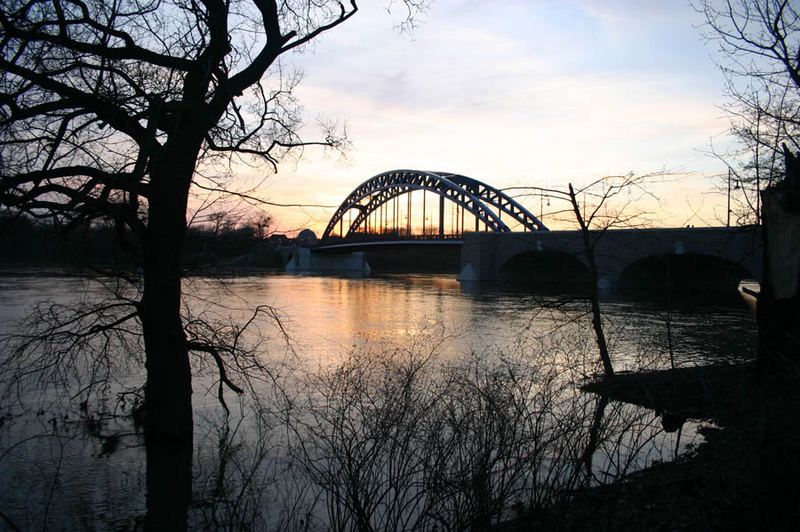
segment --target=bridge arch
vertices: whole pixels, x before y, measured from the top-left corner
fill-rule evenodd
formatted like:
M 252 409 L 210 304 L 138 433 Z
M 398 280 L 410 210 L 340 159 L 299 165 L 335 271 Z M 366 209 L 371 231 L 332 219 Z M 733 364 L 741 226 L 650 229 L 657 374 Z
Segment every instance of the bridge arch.
M 617 284 L 622 291 L 643 291 L 664 294 L 703 294 L 707 293 L 728 294 L 736 294 L 739 283 L 744 279 L 755 279 L 756 275 L 741 264 L 721 255 L 704 253 L 694 253 L 676 254 L 672 253 L 644 256 L 627 264 L 620 272 Z
M 368 221 L 370 215 L 389 202 L 400 196 L 418 190 L 435 192 L 439 197 L 439 237 L 443 236 L 443 220 L 444 202 L 448 200 L 470 213 L 491 232 L 510 232 L 511 230 L 502 218 L 503 214 L 521 224 L 527 231 L 548 231 L 544 224 L 519 203 L 501 191 L 482 182 L 468 177 L 446 172 L 433 172 L 413 170 L 394 170 L 379 174 L 365 181 L 350 193 L 333 215 L 321 238 L 322 241 L 329 240 L 338 225 L 340 229 L 339 236 L 348 237 Z M 343 228 L 345 217 L 347 213 L 351 213 L 346 233 Z M 353 220 L 352 216 L 354 209 L 358 213 Z
M 499 267 L 499 280 L 530 286 L 538 292 L 577 293 L 588 292 L 591 281 L 591 271 L 582 254 L 577 254 L 566 251 L 551 249 L 536 249 L 520 252 L 510 257 Z
M 673 256 L 706 256 L 715 257 L 718 265 L 739 265 L 731 267 L 746 278 L 761 279 L 762 271 L 762 245 L 759 229 L 755 227 L 734 228 L 722 227 L 695 228 L 618 229 L 605 231 L 590 231 L 590 238 L 594 245 L 594 254 L 600 281 L 612 288 L 617 287 L 620 276 L 627 267 L 650 257 Z M 484 280 L 499 280 L 500 270 L 509 259 L 521 253 L 533 251 L 558 251 L 572 254 L 583 262 L 585 258 L 585 247 L 580 230 L 531 233 L 469 233 L 463 237 L 461 279 L 469 281 Z

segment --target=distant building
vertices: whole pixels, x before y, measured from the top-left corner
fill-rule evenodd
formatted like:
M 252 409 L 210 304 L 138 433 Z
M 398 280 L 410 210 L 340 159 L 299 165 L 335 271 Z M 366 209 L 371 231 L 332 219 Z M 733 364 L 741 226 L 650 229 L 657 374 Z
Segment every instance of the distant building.
M 280 248 L 290 243 L 290 239 L 286 235 L 282 234 L 273 234 L 268 237 L 268 241 L 271 248 Z
M 304 229 L 297 235 L 296 239 L 296 243 L 301 246 L 308 246 L 315 245 L 318 241 L 316 234 L 310 229 Z

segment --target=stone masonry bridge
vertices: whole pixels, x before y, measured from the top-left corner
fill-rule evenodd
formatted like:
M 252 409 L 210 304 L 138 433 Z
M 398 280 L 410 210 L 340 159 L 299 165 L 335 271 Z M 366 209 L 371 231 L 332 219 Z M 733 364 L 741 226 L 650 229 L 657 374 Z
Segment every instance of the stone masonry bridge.
M 459 280 L 466 282 L 506 280 L 537 284 L 544 288 L 561 286 L 570 289 L 591 279 L 583 237 L 580 231 L 550 231 L 536 216 L 504 192 L 478 180 L 454 173 L 413 170 L 392 170 L 369 178 L 351 192 L 333 215 L 319 243 L 311 248 L 299 248 L 287 263 L 287 270 L 359 271 L 368 273 L 367 253 L 403 254 L 405 250 L 428 248 L 430 257 L 446 256 L 441 249 L 461 245 Z M 629 288 L 727 291 L 738 286 L 741 279 L 762 279 L 762 244 L 758 227 L 687 228 L 668 229 L 632 229 L 591 231 L 589 235 L 601 289 Z M 418 260 L 411 253 L 408 260 Z
M 762 241 L 757 227 L 713 228 L 633 229 L 590 231 L 601 288 L 618 288 L 623 277 L 627 279 L 635 268 L 649 262 L 695 259 L 702 261 L 712 277 L 723 270 L 732 271 L 741 278 L 762 279 Z M 539 231 L 508 233 L 472 232 L 464 233 L 459 281 L 488 281 L 505 279 L 510 265 L 522 257 L 527 259 L 527 265 L 535 265 L 547 257 L 561 256 L 588 269 L 582 236 L 579 231 Z

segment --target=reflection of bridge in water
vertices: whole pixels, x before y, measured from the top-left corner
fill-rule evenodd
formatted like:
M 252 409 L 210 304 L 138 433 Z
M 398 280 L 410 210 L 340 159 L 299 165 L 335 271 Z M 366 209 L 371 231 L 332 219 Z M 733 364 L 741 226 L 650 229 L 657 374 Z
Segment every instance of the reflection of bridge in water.
M 539 219 L 515 200 L 496 188 L 471 178 L 452 173 L 397 170 L 380 174 L 362 183 L 344 201 L 333 215 L 317 246 L 298 255 L 294 260 L 294 268 L 310 270 L 344 270 L 365 268 L 364 252 L 376 249 L 434 246 L 462 246 L 459 281 L 513 280 L 538 280 L 545 283 L 560 276 L 585 273 L 588 267 L 580 231 L 549 231 Z M 732 228 L 639 229 L 592 231 L 590 235 L 601 283 L 611 287 L 632 282 L 664 282 L 673 274 L 690 276 L 702 271 L 713 283 L 724 277 L 727 284 L 733 279 L 761 277 L 761 240 L 756 227 Z

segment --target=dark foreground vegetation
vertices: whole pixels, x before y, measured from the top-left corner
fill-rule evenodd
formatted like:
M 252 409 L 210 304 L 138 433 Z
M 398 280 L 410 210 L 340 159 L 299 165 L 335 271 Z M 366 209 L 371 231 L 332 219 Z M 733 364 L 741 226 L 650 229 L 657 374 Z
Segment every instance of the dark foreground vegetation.
M 619 374 L 614 379 L 585 385 L 584 390 L 612 400 L 640 405 L 660 412 L 665 431 L 677 431 L 688 420 L 703 420 L 713 423 L 701 429 L 705 442 L 673 462 L 656 463 L 644 470 L 633 473 L 620 482 L 575 492 L 570 499 L 536 515 L 527 515 L 496 528 L 509 531 L 539 529 L 564 530 L 794 530 L 800 520 L 800 485 L 800 430 L 797 425 L 800 409 L 800 377 L 796 371 L 763 373 L 753 364 L 682 368 L 644 373 Z
M 141 263 L 131 251 L 135 248 L 134 236 L 107 224 L 76 224 L 68 225 L 38 220 L 19 214 L 0 213 L 0 267 L 95 267 L 133 269 L 140 267 Z M 256 219 L 237 224 L 232 218 L 223 216 L 206 223 L 190 227 L 187 231 L 186 243 L 183 249 L 183 263 L 188 271 L 229 267 L 275 268 L 282 267 L 280 247 L 290 241 L 283 235 L 270 234 L 267 230 L 268 222 Z

